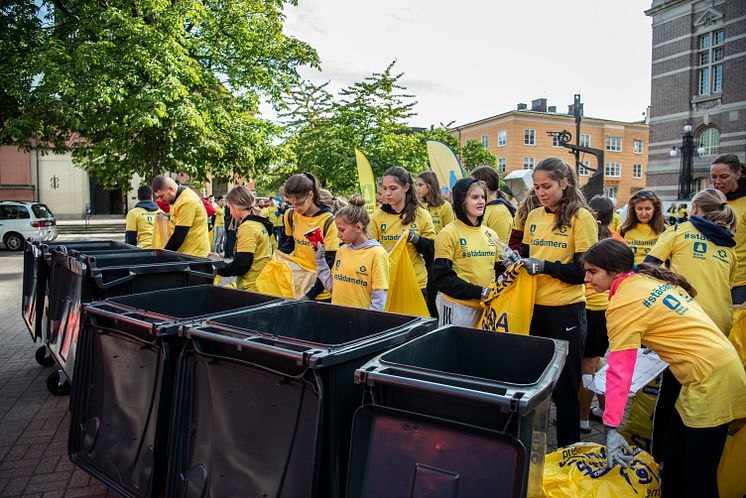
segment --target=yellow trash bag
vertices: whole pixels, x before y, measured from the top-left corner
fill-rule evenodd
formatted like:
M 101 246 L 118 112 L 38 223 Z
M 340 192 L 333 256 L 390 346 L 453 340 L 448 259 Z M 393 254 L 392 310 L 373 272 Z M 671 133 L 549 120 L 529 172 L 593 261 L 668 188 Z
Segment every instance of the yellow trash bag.
M 746 308 L 742 305 L 734 306 L 733 313 L 733 326 L 728 337 L 735 348 L 745 369 L 746 367 Z
M 153 232 L 152 245 L 153 249 L 163 249 L 168 241 L 173 231 L 170 222 L 170 218 L 168 214 L 159 211 L 154 218 L 153 225 Z
M 607 498 L 660 496 L 660 483 L 658 467 L 651 455 L 639 448 L 635 448 L 635 457 L 627 470 L 618 465 L 609 469 L 607 465 L 605 446 L 589 443 L 578 443 L 548 454 L 545 458 L 541 498 Z
M 529 334 L 534 304 L 536 287 L 536 279 L 527 273 L 522 262 L 518 261 L 509 266 L 504 273 L 497 278 L 495 282 L 490 285 L 488 297 L 482 303 L 484 310 L 480 323 L 481 329 L 527 335 Z
M 389 289 L 385 307 L 385 311 L 428 317 L 430 316 L 425 300 L 419 287 L 415 271 L 406 247 L 406 230 L 389 253 L 390 270 Z
M 652 451 L 652 439 L 653 417 L 660 389 L 661 376 L 660 375 L 641 389 L 633 398 L 631 403 L 629 415 L 627 421 L 620 431 L 620 434 L 632 445 L 638 446 L 648 452 Z
M 727 438 L 725 447 L 719 464 L 718 473 L 718 486 L 720 498 L 741 498 L 746 495 L 746 472 L 744 472 L 744 462 L 746 462 L 746 426 L 744 426 L 734 435 Z
M 316 269 L 307 267 L 303 261 L 295 257 L 275 250 L 271 259 L 257 277 L 256 286 L 258 292 L 288 298 L 298 299 L 304 296 L 314 284 L 317 278 Z

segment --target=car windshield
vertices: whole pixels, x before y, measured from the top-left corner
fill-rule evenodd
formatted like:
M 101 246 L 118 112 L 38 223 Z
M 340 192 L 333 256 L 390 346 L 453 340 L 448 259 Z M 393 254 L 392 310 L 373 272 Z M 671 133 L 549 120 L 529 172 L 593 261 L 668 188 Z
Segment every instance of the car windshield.
M 31 206 L 34 213 L 37 218 L 53 218 L 53 215 L 46 205 L 42 204 L 35 204 Z

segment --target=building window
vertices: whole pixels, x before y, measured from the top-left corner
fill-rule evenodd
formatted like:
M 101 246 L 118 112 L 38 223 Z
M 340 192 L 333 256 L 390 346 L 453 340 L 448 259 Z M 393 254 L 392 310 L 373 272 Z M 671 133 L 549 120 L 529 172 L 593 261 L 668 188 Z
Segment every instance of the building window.
M 523 169 L 526 170 L 533 170 L 534 168 L 535 162 L 535 158 L 533 157 L 524 157 L 523 164 Z
M 589 134 L 581 134 L 580 137 L 579 145 L 585 147 L 591 147 L 591 135 Z
M 507 130 L 500 130 L 498 133 L 498 147 L 502 147 L 506 146 L 507 142 Z
M 498 158 L 498 170 L 503 173 L 507 172 L 506 171 L 506 158 L 502 157 L 500 158 Z
M 524 144 L 532 146 L 536 145 L 535 138 L 535 130 L 533 129 L 525 129 L 524 132 Z
M 591 172 L 590 167 L 590 161 L 588 160 L 582 160 L 580 161 L 579 172 L 579 176 L 590 176 Z
M 633 178 L 638 179 L 642 178 L 642 165 L 640 164 L 634 164 L 633 167 Z
M 552 135 L 552 147 L 560 147 L 559 138 L 559 136 L 557 135 Z
M 607 136 L 606 139 L 606 151 L 622 151 L 622 146 L 623 138 L 616 136 Z
M 605 165 L 605 176 L 610 177 L 621 177 L 621 163 L 613 162 L 607 162 Z
M 704 148 L 704 155 L 713 155 L 719 153 L 719 141 L 720 135 L 718 130 L 714 127 L 710 127 L 702 131 L 699 136 L 699 145 Z
M 634 153 L 638 154 L 642 154 L 643 152 L 643 140 L 641 139 L 634 139 Z
M 699 95 L 707 95 L 722 92 L 723 73 L 724 39 L 724 30 L 719 30 L 699 36 L 698 68 L 698 89 Z
M 615 186 L 604 187 L 604 196 L 614 199 L 616 199 L 618 190 L 619 189 Z
M 481 141 L 483 148 L 487 149 L 488 147 L 489 142 L 488 135 L 482 135 L 481 137 Z

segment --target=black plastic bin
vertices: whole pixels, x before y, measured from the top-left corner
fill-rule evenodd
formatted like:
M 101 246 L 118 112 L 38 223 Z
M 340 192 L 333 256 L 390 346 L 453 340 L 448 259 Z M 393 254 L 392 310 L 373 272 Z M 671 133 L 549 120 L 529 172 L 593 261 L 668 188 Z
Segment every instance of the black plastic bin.
M 363 388 L 352 381 L 355 369 L 377 354 L 431 330 L 435 324 L 433 319 L 356 309 L 307 301 L 290 303 L 213 319 L 207 325 L 186 330 L 188 341 L 179 360 L 172 425 L 167 492 L 168 497 L 219 497 L 232 496 L 290 498 L 305 497 L 338 498 L 343 496 L 352 416 L 362 400 Z
M 76 241 L 48 244 L 29 238 L 26 242 L 24 253 L 24 264 L 22 294 L 22 315 L 34 342 L 43 338 L 43 314 L 49 274 L 49 262 L 52 250 L 60 247 L 70 250 L 92 251 L 107 250 L 124 250 L 129 251 L 138 249 L 136 247 L 128 244 L 111 241 Z
M 72 254 L 56 249 L 51 257 L 47 312 L 48 318 L 47 347 L 66 378 L 72 380 L 77 342 L 81 320 L 82 304 L 111 297 L 167 288 L 182 287 L 212 283 L 216 269 L 224 265 L 224 261 L 214 261 L 165 250 L 141 250 L 96 255 Z M 53 391 L 53 375 L 48 381 L 48 385 Z
M 540 496 L 551 393 L 565 361 L 568 343 L 544 338 L 484 331 L 449 325 L 385 353 L 370 361 L 355 372 L 356 383 L 365 384 L 371 403 L 359 409 L 354 422 L 347 488 L 347 498 L 379 496 L 450 496 L 462 498 Z
M 71 401 L 72 420 L 69 437 L 68 451 L 71 461 L 123 497 L 155 497 L 160 495 L 165 477 L 168 434 L 176 360 L 184 344 L 179 330 L 186 324 L 202 320 L 215 314 L 284 302 L 277 297 L 207 285 L 162 290 L 112 298 L 84 306 L 84 317 L 78 344 L 74 383 Z

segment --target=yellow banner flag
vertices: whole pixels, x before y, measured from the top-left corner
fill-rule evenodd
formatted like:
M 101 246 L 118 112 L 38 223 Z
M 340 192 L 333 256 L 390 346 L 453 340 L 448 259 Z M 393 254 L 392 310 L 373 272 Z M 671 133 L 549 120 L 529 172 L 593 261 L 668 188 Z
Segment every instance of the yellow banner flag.
M 389 254 L 390 270 L 389 290 L 384 311 L 428 317 L 430 316 L 424 297 L 420 289 L 413 265 L 406 247 L 407 239 L 407 231 L 405 231 Z
M 356 162 L 357 166 L 359 183 L 360 184 L 361 194 L 365 202 L 365 207 L 370 216 L 375 211 L 376 205 L 376 196 L 377 188 L 371 165 L 365 155 L 360 150 L 355 149 Z
M 457 180 L 464 178 L 464 173 L 460 163 L 457 157 L 451 148 L 446 144 L 442 142 L 434 140 L 428 140 L 426 143 L 431 170 L 435 173 L 441 186 L 444 191 L 450 191 Z

